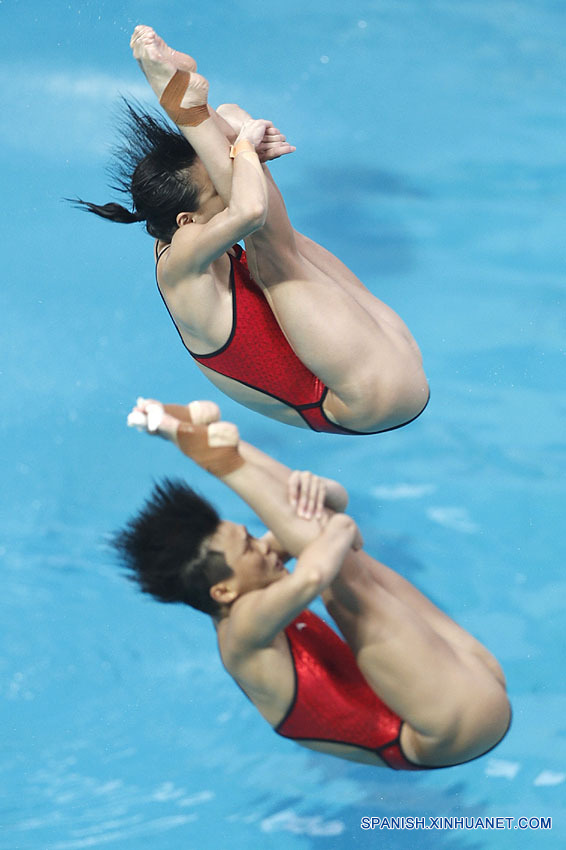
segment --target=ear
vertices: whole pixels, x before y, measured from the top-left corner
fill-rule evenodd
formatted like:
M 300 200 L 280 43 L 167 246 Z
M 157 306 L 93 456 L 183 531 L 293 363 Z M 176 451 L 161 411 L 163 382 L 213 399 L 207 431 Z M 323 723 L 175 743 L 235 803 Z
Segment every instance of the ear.
M 219 582 L 211 587 L 209 591 L 211 597 L 217 604 L 224 605 L 229 605 L 240 595 L 234 585 L 223 582 Z
M 179 228 L 183 226 L 194 222 L 194 214 L 187 212 L 180 212 L 176 217 L 176 223 Z

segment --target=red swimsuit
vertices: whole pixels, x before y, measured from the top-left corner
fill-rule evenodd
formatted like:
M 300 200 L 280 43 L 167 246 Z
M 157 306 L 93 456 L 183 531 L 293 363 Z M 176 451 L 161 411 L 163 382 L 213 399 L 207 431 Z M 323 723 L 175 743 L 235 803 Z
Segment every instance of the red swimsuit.
M 359 434 L 367 432 L 359 432 L 334 424 L 326 415 L 323 409 L 323 403 L 329 388 L 301 362 L 287 341 L 268 303 L 259 287 L 250 276 L 244 251 L 239 245 L 235 245 L 236 256 L 229 255 L 231 263 L 231 284 L 233 321 L 230 336 L 224 345 L 216 351 L 209 354 L 198 354 L 185 347 L 197 362 L 216 372 L 276 399 L 297 411 L 313 431 L 341 434 Z
M 399 770 L 420 770 L 428 768 L 410 762 L 403 754 L 400 744 L 400 733 L 403 721 L 382 702 L 363 677 L 348 645 L 322 620 L 309 610 L 304 610 L 285 630 L 291 650 L 295 673 L 295 691 L 293 701 L 285 717 L 275 730 L 281 735 L 296 740 L 321 741 L 353 745 L 375 752 L 389 767 Z

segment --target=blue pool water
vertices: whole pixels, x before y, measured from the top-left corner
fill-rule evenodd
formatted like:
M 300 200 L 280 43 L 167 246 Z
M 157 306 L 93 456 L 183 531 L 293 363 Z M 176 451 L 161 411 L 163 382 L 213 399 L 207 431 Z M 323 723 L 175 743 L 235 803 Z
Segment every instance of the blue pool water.
M 192 9 L 179 1 L 2 3 L 4 42 L 1 147 L 5 191 L 2 392 L 2 654 L 0 696 L 2 717 L 0 847 L 6 850 L 69 850 L 104 847 L 126 850 L 421 848 L 563 848 L 566 841 L 566 686 L 564 682 L 564 313 L 565 89 L 564 6 L 552 0 L 465 0 L 375 0 L 350 4 L 219 2 Z M 105 537 L 136 509 L 157 476 L 185 473 L 231 517 L 258 528 L 243 505 L 169 449 L 125 429 L 125 416 L 138 393 L 178 401 L 212 396 L 248 438 L 291 465 L 340 478 L 351 489 L 352 507 L 370 550 L 409 578 L 493 650 L 505 666 L 515 713 L 512 731 L 496 752 L 471 765 L 418 776 L 379 771 L 303 751 L 273 734 L 219 667 L 211 626 L 203 615 L 141 597 L 115 567 Z M 74 194 L 102 202 L 109 199 L 104 168 L 112 138 L 112 109 L 120 91 L 144 97 L 144 83 L 129 55 L 128 36 L 135 23 L 150 23 L 172 43 L 195 53 L 211 82 L 212 102 L 234 100 L 277 123 L 297 146 L 297 153 L 273 166 L 295 225 L 331 248 L 405 318 L 422 347 L 433 396 L 426 414 L 410 427 L 379 437 L 349 439 L 284 428 L 218 397 L 187 359 L 152 284 L 151 240 L 141 232 L 83 217 L 60 201 Z M 553 817 L 552 831 L 361 831 L 360 818 L 368 815 Z

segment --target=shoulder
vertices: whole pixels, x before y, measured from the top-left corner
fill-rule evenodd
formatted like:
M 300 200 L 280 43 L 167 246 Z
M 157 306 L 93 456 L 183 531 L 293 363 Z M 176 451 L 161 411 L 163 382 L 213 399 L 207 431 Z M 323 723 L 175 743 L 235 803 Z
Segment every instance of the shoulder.
M 257 608 L 261 605 L 262 590 L 248 592 L 232 605 L 229 615 L 218 626 L 218 639 L 221 652 L 225 664 L 231 663 L 236 666 L 257 653 L 278 646 L 280 636 L 284 636 L 284 627 L 267 640 L 262 640 L 260 624 L 261 615 Z
M 292 659 L 289 643 L 283 629 L 267 644 L 259 646 L 242 639 L 233 623 L 226 622 L 219 627 L 217 636 L 220 655 L 224 668 L 240 685 L 254 702 L 265 699 L 268 694 L 272 696 L 277 693 L 286 685 L 288 676 L 292 671 Z
M 196 256 L 198 241 L 198 226 L 194 227 L 184 227 L 175 232 L 170 243 L 158 243 L 156 247 L 156 265 L 158 280 L 168 286 L 173 287 L 183 282 L 202 277 L 208 270 L 201 267 L 197 261 Z

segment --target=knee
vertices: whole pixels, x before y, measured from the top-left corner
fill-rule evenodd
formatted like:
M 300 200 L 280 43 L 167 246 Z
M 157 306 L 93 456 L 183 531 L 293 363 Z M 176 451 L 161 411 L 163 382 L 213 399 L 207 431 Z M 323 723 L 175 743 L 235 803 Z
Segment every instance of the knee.
M 408 380 L 402 376 L 385 376 L 373 373 L 356 375 L 356 382 L 340 393 L 330 392 L 325 403 L 325 409 L 339 424 L 361 431 L 375 431 L 398 427 L 408 423 L 419 416 L 427 405 L 429 396 L 428 384 L 424 373 Z
M 396 372 L 392 377 L 391 386 L 389 394 L 394 408 L 402 411 L 407 420 L 415 417 L 424 409 L 428 402 L 430 394 L 429 384 L 421 364 L 414 364 L 414 368 Z
M 412 745 L 418 764 L 431 767 L 456 765 L 483 756 L 501 742 L 509 729 L 511 720 L 511 706 L 504 688 L 494 679 L 489 687 L 477 687 L 454 705 L 442 721 L 435 735 L 423 735 L 413 730 Z
M 509 728 L 511 719 L 511 706 L 505 690 L 495 679 L 486 687 L 478 690 L 471 705 L 468 701 L 461 715 L 458 732 L 454 741 L 455 751 L 464 759 L 475 758 L 484 754 L 499 744 L 505 736 Z

